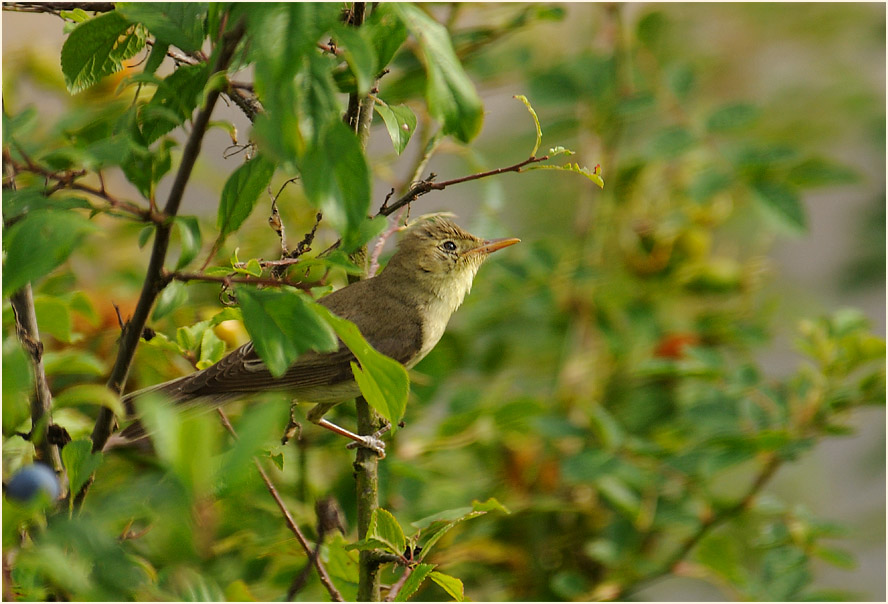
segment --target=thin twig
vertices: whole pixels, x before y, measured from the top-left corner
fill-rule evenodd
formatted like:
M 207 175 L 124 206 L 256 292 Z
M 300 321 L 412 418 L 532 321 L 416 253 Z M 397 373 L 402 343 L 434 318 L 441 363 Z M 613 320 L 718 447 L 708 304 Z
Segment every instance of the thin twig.
M 426 179 L 415 184 L 402 196 L 390 205 L 384 205 L 376 214 L 387 216 L 404 206 L 414 201 L 419 197 L 434 190 L 442 190 L 449 186 L 509 172 L 521 172 L 524 167 L 528 165 L 548 160 L 549 155 L 538 157 L 533 156 L 523 161 L 512 165 L 441 182 L 435 182 L 432 177 Z
M 371 277 L 375 275 L 379 268 L 379 258 L 386 242 L 391 236 L 401 228 L 399 225 L 406 208 L 403 207 L 393 222 L 378 238 L 371 254 L 367 276 Z
M 267 489 L 278 506 L 288 527 L 311 560 L 312 558 L 312 549 L 308 541 L 293 518 L 286 505 L 282 500 L 275 486 L 257 458 L 253 457 L 253 461 Z M 342 596 L 330 578 L 319 556 L 314 556 L 313 560 L 320 579 L 334 601 L 340 602 L 344 601 Z M 222 409 L 216 409 L 222 423 L 232 436 L 237 440 L 238 437 L 233 427 Z
M 409 566 L 406 566 L 402 575 L 395 584 L 392 585 L 384 601 L 389 602 L 393 602 L 399 593 L 406 581 L 413 572 L 413 568 Z
M 284 279 L 255 277 L 246 275 L 242 276 L 228 275 L 209 275 L 201 273 L 169 272 L 164 271 L 165 279 L 184 282 L 195 281 L 215 282 L 226 284 L 236 283 L 265 286 L 288 286 L 308 291 L 315 285 L 299 282 L 294 282 Z M 269 261 L 270 264 L 279 265 L 284 261 Z
M 693 549 L 711 530 L 750 508 L 755 499 L 764 487 L 770 480 L 782 464 L 782 460 L 774 454 L 767 461 L 743 496 L 735 503 L 729 507 L 723 509 L 703 520 L 695 532 L 690 536 L 656 569 L 637 580 L 620 596 L 624 597 L 639 589 L 642 585 L 659 578 L 673 571 L 676 565 L 684 559 Z

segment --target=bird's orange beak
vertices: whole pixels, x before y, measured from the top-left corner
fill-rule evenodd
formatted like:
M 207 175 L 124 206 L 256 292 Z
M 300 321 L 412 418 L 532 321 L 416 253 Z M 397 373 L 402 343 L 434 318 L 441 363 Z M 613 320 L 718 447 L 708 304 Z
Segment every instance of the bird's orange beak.
M 500 239 L 485 240 L 480 246 L 467 251 L 468 254 L 481 253 L 488 254 L 498 250 L 515 244 L 520 242 L 520 239 L 516 238 L 504 238 Z

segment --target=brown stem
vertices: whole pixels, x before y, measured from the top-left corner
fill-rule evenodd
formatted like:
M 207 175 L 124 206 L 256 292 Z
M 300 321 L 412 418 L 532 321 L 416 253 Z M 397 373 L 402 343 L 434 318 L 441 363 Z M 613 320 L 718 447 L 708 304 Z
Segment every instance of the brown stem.
M 644 584 L 659 578 L 671 572 L 677 564 L 687 557 L 693 549 L 711 530 L 750 508 L 757 496 L 781 466 L 782 460 L 776 456 L 771 456 L 762 468 L 744 495 L 734 504 L 721 510 L 702 521 L 696 532 L 686 539 L 657 569 L 642 577 L 620 595 L 624 597 L 637 590 Z
M 237 283 L 267 286 L 289 286 L 308 291 L 313 285 L 300 282 L 292 282 L 287 280 L 272 278 L 266 278 L 247 276 L 233 276 L 229 275 L 219 276 L 200 273 L 168 272 L 164 271 L 166 281 L 173 280 L 184 282 L 199 281 L 225 283 Z M 279 265 L 282 261 L 269 261 L 269 265 Z
M 395 600 L 406 581 L 413 572 L 413 568 L 407 566 L 404 570 L 403 574 L 391 588 L 384 601 L 391 602 Z
M 35 448 L 36 458 L 53 468 L 59 476 L 62 484 L 66 483 L 58 446 L 51 443 L 48 437 L 51 424 L 52 394 L 49 387 L 43 364 L 43 344 L 40 339 L 37 324 L 31 285 L 29 283 L 11 295 L 10 300 L 15 317 L 17 336 L 30 359 L 35 382 L 31 400 L 31 428 L 30 439 Z
M 132 318 L 123 330 L 119 351 L 108 382 L 108 387 L 118 393 L 122 393 L 138 343 L 156 297 L 168 282 L 164 274 L 163 267 L 169 245 L 173 218 L 177 213 L 194 166 L 201 149 L 202 141 L 208 127 L 212 111 L 221 92 L 217 89 L 208 93 L 205 107 L 198 112 L 184 149 L 181 162 L 164 209 L 167 220 L 157 226 L 151 255 L 143 288 Z M 245 31 L 245 26 L 241 23 L 225 35 L 212 69 L 214 73 L 226 70 L 233 56 L 235 48 Z M 101 451 L 111 432 L 115 421 L 113 413 L 104 407 L 100 412 L 92 434 L 93 451 Z
M 319 556 L 313 556 L 310 544 L 293 518 L 286 505 L 281 498 L 276 488 L 260 463 L 258 459 L 254 457 L 253 461 L 265 485 L 281 512 L 288 527 L 317 569 L 320 580 L 334 601 L 343 603 L 344 599 L 330 578 Z M 232 436 L 237 439 L 237 435 L 224 412 L 220 409 L 216 409 L 223 424 Z
M 433 181 L 434 175 L 414 185 L 403 195 L 390 205 L 384 204 L 376 214 L 387 216 L 405 205 L 414 201 L 419 197 L 433 190 L 442 190 L 449 186 L 480 179 L 508 172 L 521 172 L 524 167 L 531 164 L 549 160 L 549 155 L 538 157 L 532 157 L 513 165 L 470 175 L 446 181 L 438 182 Z

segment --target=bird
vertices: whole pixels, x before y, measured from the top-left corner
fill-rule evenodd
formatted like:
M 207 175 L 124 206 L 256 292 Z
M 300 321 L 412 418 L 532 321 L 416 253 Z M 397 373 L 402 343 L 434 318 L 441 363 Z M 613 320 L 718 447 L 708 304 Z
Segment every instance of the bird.
M 520 242 L 518 238 L 482 239 L 467 232 L 445 215 L 437 214 L 418 218 L 405 231 L 385 268 L 374 277 L 354 282 L 317 300 L 335 315 L 353 322 L 371 346 L 410 369 L 426 356 L 440 340 L 452 315 L 470 292 L 476 273 L 491 253 Z M 128 394 L 122 399 L 129 414 L 135 411 L 134 400 L 151 393 L 178 404 L 190 403 L 216 406 L 265 391 L 285 391 L 296 401 L 316 404 L 307 414 L 308 421 L 346 437 L 384 457 L 386 448 L 379 435 L 358 435 L 323 418 L 333 406 L 361 395 L 350 366 L 356 357 L 340 340 L 337 350 L 325 353 L 310 351 L 299 356 L 281 377 L 273 377 L 250 341 L 235 349 L 213 365 L 197 372 Z M 105 450 L 146 438 L 145 430 L 138 421 L 108 440 Z

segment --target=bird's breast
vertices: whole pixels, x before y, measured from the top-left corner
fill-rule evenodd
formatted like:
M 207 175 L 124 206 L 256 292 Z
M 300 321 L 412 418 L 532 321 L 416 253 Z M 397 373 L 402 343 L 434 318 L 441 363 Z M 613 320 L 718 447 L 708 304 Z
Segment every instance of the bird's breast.
M 464 279 L 462 274 L 457 279 L 449 283 L 449 287 L 443 288 L 435 293 L 420 311 L 424 319 L 422 323 L 422 345 L 419 353 L 409 366 L 412 367 L 428 354 L 438 343 L 445 331 L 450 318 L 460 305 L 471 289 L 473 274 L 467 271 Z

